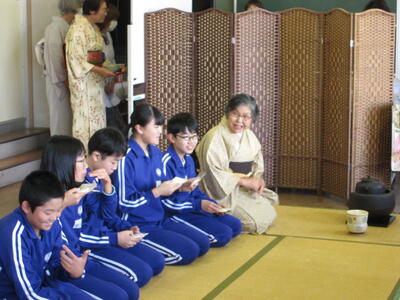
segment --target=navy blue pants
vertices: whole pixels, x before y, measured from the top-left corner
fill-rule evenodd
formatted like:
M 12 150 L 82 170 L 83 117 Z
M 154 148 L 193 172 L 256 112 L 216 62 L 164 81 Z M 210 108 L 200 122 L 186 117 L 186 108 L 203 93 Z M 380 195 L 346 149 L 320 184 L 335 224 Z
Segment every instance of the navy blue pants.
M 88 259 L 85 269 L 86 273 L 84 278 L 70 281 L 70 283 L 96 297 L 106 300 L 114 300 L 118 299 L 125 300 L 137 300 L 139 297 L 139 288 L 136 283 L 135 283 L 125 275 L 119 272 L 106 267 L 95 261 Z
M 129 252 L 148 264 L 152 269 L 153 273 L 153 276 L 157 275 L 162 272 L 165 266 L 165 262 L 164 257 L 161 253 L 147 246 L 142 243 L 138 243 L 133 247 L 125 249 L 124 250 Z
M 57 299 L 74 300 L 74 299 L 87 300 L 93 300 L 93 297 L 89 295 L 89 294 L 70 283 L 56 280 L 52 280 L 50 281 L 46 281 L 45 287 L 51 288 L 57 291 Z M 8 295 L 4 298 L 0 298 L 2 299 L 7 300 L 17 300 L 19 299 L 17 295 L 13 294 L 12 295 Z
M 241 221 L 237 218 L 228 214 L 223 215 L 225 216 L 220 216 L 209 214 L 186 213 L 178 215 L 172 217 L 172 220 L 185 224 L 192 227 L 192 228 L 201 232 L 208 237 L 211 247 L 220 247 L 224 246 L 234 237 L 241 233 L 242 228 Z
M 127 276 L 141 287 L 148 283 L 152 276 L 156 275 L 162 271 L 165 265 L 163 256 L 158 252 L 140 243 L 131 248 L 113 247 L 113 246 L 97 249 L 93 249 L 89 256 L 93 259 L 110 268 L 120 272 Z
M 210 244 L 206 235 L 184 224 L 174 221 L 171 219 L 166 219 L 161 226 L 151 225 L 141 225 L 140 228 L 142 232 L 148 232 L 149 234 L 143 239 L 142 243 L 161 253 L 165 259 L 165 264 L 170 265 L 184 265 L 189 264 L 194 261 L 197 257 L 204 255 L 209 250 Z

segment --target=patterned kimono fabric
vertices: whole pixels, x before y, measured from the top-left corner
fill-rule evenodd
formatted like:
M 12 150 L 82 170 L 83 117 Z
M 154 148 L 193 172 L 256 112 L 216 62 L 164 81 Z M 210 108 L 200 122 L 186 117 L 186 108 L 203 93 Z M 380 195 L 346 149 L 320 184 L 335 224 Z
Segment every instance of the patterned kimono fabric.
M 202 190 L 221 204 L 232 208 L 232 214 L 240 219 L 243 225 L 243 231 L 250 233 L 255 232 L 260 234 L 265 232 L 272 223 L 276 217 L 276 212 L 272 205 L 279 202 L 277 194 L 270 190 L 265 188 L 261 195 L 239 186 L 238 181 L 241 176 L 250 176 L 262 177 L 264 170 L 264 165 L 260 142 L 250 129 L 246 129 L 240 134 L 232 133 L 228 127 L 226 119 L 224 117 L 220 123 L 209 131 L 204 137 L 198 146 L 196 152 L 201 168 L 206 174 L 201 183 Z M 230 168 L 230 164 L 251 163 L 250 174 L 242 174 L 234 173 Z
M 102 76 L 90 71 L 94 65 L 88 62 L 88 52 L 93 51 L 102 51 L 104 42 L 100 32 L 97 26 L 90 23 L 85 16 L 76 15 L 73 24 L 71 25 L 66 37 L 66 56 L 73 117 L 72 132 L 73 136 L 81 140 L 86 148 L 90 136 L 96 131 L 106 126 L 105 108 L 103 103 L 104 87 L 104 79 Z

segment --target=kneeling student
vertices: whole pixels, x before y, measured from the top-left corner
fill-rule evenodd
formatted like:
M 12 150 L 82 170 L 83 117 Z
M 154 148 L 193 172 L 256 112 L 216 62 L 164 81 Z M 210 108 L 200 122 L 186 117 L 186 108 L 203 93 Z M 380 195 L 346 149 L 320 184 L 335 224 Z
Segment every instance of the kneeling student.
M 163 170 L 167 178 L 171 180 L 176 177 L 187 179 L 187 180 L 180 190 L 167 197 L 162 200 L 165 208 L 176 222 L 186 224 L 201 231 L 208 236 L 210 243 L 212 247 L 220 247 L 226 245 L 230 240 L 241 232 L 241 223 L 239 219 L 226 213 L 226 209 L 211 199 L 201 192 L 197 185 L 200 178 L 196 177 L 195 164 L 190 154 L 194 151 L 198 141 L 198 137 L 196 132 L 198 127 L 196 119 L 190 113 L 178 113 L 169 120 L 167 127 L 168 137 L 170 144 L 162 159 L 163 163 Z
M 103 264 L 109 265 L 130 277 L 134 277 L 140 288 L 144 285 L 155 275 L 159 274 L 164 268 L 165 264 L 163 254 L 141 243 L 142 238 L 137 235 L 140 231 L 139 227 L 130 225 L 127 221 L 121 220 L 117 213 L 118 198 L 114 187 L 111 182 L 110 175 L 117 169 L 118 163 L 127 152 L 127 142 L 123 135 L 118 130 L 111 127 L 107 127 L 96 131 L 89 141 L 87 163 L 89 167 L 85 182 L 97 185 L 95 189 L 83 197 L 82 231 L 80 238 L 81 246 L 92 250 L 91 257 Z
M 26 177 L 22 184 L 19 194 L 19 200 L 20 206 L 11 213 L 0 220 L 0 238 L 2 245 L 0 252 L 0 299 L 94 299 L 76 286 L 64 281 L 80 281 L 84 276 L 84 269 L 89 252 L 85 252 L 80 258 L 76 256 L 63 244 L 61 227 L 57 219 L 61 212 L 64 194 L 62 186 L 55 175 L 46 171 L 35 171 Z

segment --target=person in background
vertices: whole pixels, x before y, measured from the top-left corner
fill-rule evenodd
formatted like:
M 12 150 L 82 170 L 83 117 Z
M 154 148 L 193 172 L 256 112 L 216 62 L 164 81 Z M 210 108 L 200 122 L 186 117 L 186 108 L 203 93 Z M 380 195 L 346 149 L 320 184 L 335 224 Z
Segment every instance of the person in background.
M 66 135 L 71 135 L 72 131 L 72 118 L 69 89 L 68 86 L 67 73 L 65 61 L 64 44 L 65 38 L 70 24 L 81 6 L 80 0 L 59 0 L 58 5 L 60 16 L 53 16 L 51 23 L 45 28 L 44 43 L 44 58 L 45 64 L 44 69 L 46 84 L 46 94 L 49 107 L 50 131 L 51 135 L 61 134 Z
M 104 42 L 99 29 L 96 24 L 104 22 L 107 12 L 107 2 L 104 0 L 85 0 L 82 7 L 83 11 L 83 15 L 76 15 L 74 22 L 71 24 L 66 37 L 66 60 L 67 64 L 69 85 L 71 96 L 71 102 L 73 118 L 72 125 L 72 135 L 82 141 L 86 148 L 90 136 L 99 129 L 104 128 L 106 124 L 105 110 L 103 101 L 104 89 L 104 78 L 115 76 L 114 72 L 107 69 L 102 66 L 104 60 L 102 51 Z
M 278 195 L 265 187 L 265 183 L 263 179 L 264 166 L 261 145 L 258 139 L 250 128 L 253 122 L 255 122 L 259 113 L 258 105 L 252 96 L 245 94 L 239 94 L 232 97 L 225 108 L 225 115 L 219 124 L 208 131 L 201 141 L 196 149 L 196 153 L 199 160 L 201 171 L 206 173 L 200 183 L 203 192 L 220 204 L 231 209 L 233 215 L 241 220 L 244 232 L 263 234 L 272 223 L 276 217 L 276 212 L 272 204 L 278 204 Z
M 245 7 L 245 11 L 246 11 L 256 8 L 263 8 L 262 2 L 258 0 L 250 0 L 246 3 Z
M 34 171 L 25 178 L 21 186 L 19 194 L 19 206 L 11 213 L 0 220 L 0 238 L 2 242 L 0 253 L 0 298 L 12 300 L 21 299 L 52 299 L 57 300 L 94 299 L 85 292 L 66 281 L 81 281 L 84 274 L 84 268 L 88 255 L 87 251 L 81 258 L 71 254 L 67 256 L 65 251 L 70 251 L 64 244 L 60 225 L 57 221 L 62 208 L 64 193 L 62 186 L 55 175 L 47 171 Z M 66 265 L 66 259 L 71 260 Z M 60 281 L 61 277 L 64 281 Z
M 117 77 L 113 78 L 105 78 L 105 87 L 104 102 L 106 109 L 106 122 L 108 127 L 113 127 L 117 129 L 127 138 L 128 131 L 127 122 L 122 117 L 118 107 L 122 99 L 126 98 L 126 94 L 127 82 L 117 82 Z M 108 6 L 108 13 L 103 23 L 98 24 L 104 41 L 104 46 L 103 51 L 105 55 L 105 60 L 111 62 L 112 64 L 116 64 L 112 37 L 110 33 L 118 26 L 118 19 L 120 14 L 116 6 L 110 3 Z
M 390 8 L 389 7 L 385 1 L 386 0 L 370 0 L 366 6 L 365 6 L 364 10 L 373 9 L 381 9 L 385 11 L 390 12 Z

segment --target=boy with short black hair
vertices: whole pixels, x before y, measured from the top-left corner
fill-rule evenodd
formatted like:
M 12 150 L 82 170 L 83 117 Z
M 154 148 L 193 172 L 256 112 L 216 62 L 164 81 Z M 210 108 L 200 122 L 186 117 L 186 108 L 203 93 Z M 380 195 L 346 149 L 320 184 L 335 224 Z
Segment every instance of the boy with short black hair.
M 25 178 L 20 189 L 19 196 L 20 206 L 11 213 L 0 220 L 0 238 L 2 245 L 0 252 L 0 299 L 92 299 L 88 294 L 71 284 L 60 280 L 79 280 L 84 277 L 84 270 L 89 250 L 79 258 L 63 244 L 61 227 L 57 219 L 61 213 L 64 194 L 63 188 L 56 176 L 47 171 L 35 171 Z
M 92 249 L 92 258 L 119 270 L 135 280 L 139 286 L 143 286 L 155 275 L 159 274 L 165 266 L 164 257 L 158 252 L 141 243 L 140 231 L 137 226 L 132 226 L 117 215 L 118 200 L 116 191 L 109 176 L 118 168 L 118 163 L 127 152 L 127 142 L 123 135 L 115 128 L 108 127 L 97 131 L 89 140 L 87 163 L 89 168 L 85 183 L 97 183 L 94 191 L 86 195 L 83 199 L 82 231 L 80 240 L 83 247 Z
M 170 196 L 162 198 L 162 202 L 166 210 L 172 217 L 177 222 L 183 223 L 197 229 L 207 235 L 212 247 L 220 247 L 226 245 L 230 240 L 241 232 L 241 224 L 240 220 L 226 213 L 223 207 L 202 193 L 198 187 L 198 180 L 193 159 L 190 155 L 194 150 L 198 142 L 197 129 L 198 125 L 196 119 L 189 113 L 178 113 L 169 120 L 167 125 L 168 139 L 170 144 L 162 159 L 163 163 L 163 171 L 168 179 L 172 179 L 176 177 L 186 179 L 186 182 L 181 190 L 174 193 Z

